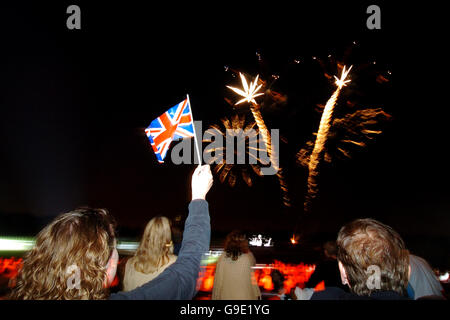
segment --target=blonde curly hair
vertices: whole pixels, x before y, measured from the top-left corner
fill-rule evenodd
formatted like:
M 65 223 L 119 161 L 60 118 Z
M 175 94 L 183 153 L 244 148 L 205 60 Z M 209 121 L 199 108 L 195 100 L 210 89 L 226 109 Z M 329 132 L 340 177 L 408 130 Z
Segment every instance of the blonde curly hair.
M 149 221 L 145 229 L 139 246 L 134 256 L 131 261 L 132 265 L 134 265 L 135 270 L 145 274 L 153 273 L 169 262 L 170 256 L 173 252 L 173 244 L 171 234 L 171 227 L 169 219 L 158 215 Z
M 15 281 L 15 286 L 10 296 L 10 299 L 29 300 L 106 299 L 110 293 L 105 285 L 107 263 L 115 247 L 115 222 L 105 209 L 81 208 L 58 216 L 37 235 L 36 243 L 33 249 L 27 253 L 23 261 L 23 265 Z M 73 273 L 69 271 L 74 264 L 78 268 L 80 277 L 79 287 L 72 287 L 68 285 Z

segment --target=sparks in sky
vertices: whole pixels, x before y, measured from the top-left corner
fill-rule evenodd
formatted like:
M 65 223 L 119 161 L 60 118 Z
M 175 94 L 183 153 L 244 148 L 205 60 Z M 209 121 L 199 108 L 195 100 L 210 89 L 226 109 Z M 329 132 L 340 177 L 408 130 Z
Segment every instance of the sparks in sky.
M 228 86 L 227 87 L 244 98 L 238 101 L 235 105 L 245 102 L 251 103 L 250 109 L 253 115 L 266 147 L 266 149 L 273 167 L 276 171 L 283 197 L 283 202 L 286 206 L 290 206 L 290 201 L 287 192 L 287 186 L 281 169 L 278 164 L 279 162 L 278 155 L 272 150 L 271 137 L 261 113 L 261 106 L 256 102 L 255 98 L 264 94 L 265 93 L 258 93 L 262 86 L 262 83 L 257 87 L 259 76 L 258 74 L 254 81 L 249 85 L 244 75 L 240 72 L 240 76 L 243 88 L 243 90 L 234 87 Z
M 305 212 L 308 211 L 312 199 L 316 196 L 318 189 L 317 179 L 318 173 L 318 167 L 323 154 L 330 129 L 331 126 L 333 113 L 336 102 L 342 87 L 346 85 L 351 80 L 346 80 L 348 74 L 352 67 L 350 67 L 347 71 L 345 65 L 339 78 L 335 77 L 336 81 L 335 82 L 337 88 L 326 104 L 322 115 L 317 136 L 309 161 L 308 167 L 309 171 L 308 180 L 308 192 L 304 204 L 304 208 Z
M 341 78 L 340 79 L 335 76 L 334 77 L 336 80 L 336 82 L 335 82 L 339 89 L 341 89 L 344 85 L 345 87 L 347 83 L 351 81 L 352 80 L 344 80 L 347 78 L 348 74 L 350 71 L 352 67 L 352 65 L 346 72 L 346 66 L 344 66 L 341 74 Z
M 335 118 L 332 122 L 327 140 L 327 146 L 324 151 L 323 158 L 325 162 L 330 163 L 335 159 L 349 159 L 355 149 L 366 147 L 370 141 L 374 141 L 376 136 L 383 132 L 379 126 L 382 122 L 390 121 L 392 116 L 381 109 L 383 108 L 367 108 L 348 113 L 343 116 Z M 314 144 L 314 140 L 308 140 L 305 145 L 297 154 L 297 163 L 305 167 L 309 167 L 310 158 Z
M 216 163 L 213 172 L 219 175 L 219 179 L 222 183 L 228 179 L 228 182 L 231 187 L 235 186 L 239 172 L 246 184 L 250 187 L 253 185 L 253 180 L 248 169 L 251 168 L 258 176 L 262 176 L 261 169 L 261 165 L 268 165 L 267 161 L 258 155 L 265 150 L 257 148 L 260 136 L 257 127 L 255 131 L 256 122 L 251 122 L 247 123 L 245 115 L 233 115 L 230 119 L 226 118 L 221 119 L 223 127 L 217 124 L 211 125 L 207 132 L 211 132 L 211 137 L 205 139 L 202 141 L 212 143 L 205 148 L 204 152 L 208 154 L 215 155 L 209 159 L 205 161 L 211 164 Z M 243 150 L 233 143 L 233 152 L 226 151 L 228 144 L 224 145 L 214 145 L 212 137 L 216 134 L 226 138 L 237 138 L 237 145 L 242 138 L 245 147 Z M 236 165 L 234 158 L 246 158 L 247 156 L 252 159 L 256 163 L 247 165 Z M 229 159 L 226 158 L 227 154 L 233 154 L 233 158 Z
M 244 98 L 237 102 L 235 105 L 245 102 L 256 104 L 256 102 L 255 98 L 259 96 L 264 95 L 264 93 L 258 93 L 258 92 L 262 86 L 263 85 L 256 86 L 258 82 L 259 75 L 256 76 L 255 80 L 248 85 L 247 81 L 245 77 L 242 73 L 239 73 L 240 75 L 243 87 L 244 90 L 239 89 L 234 87 L 228 86 L 227 87 Z

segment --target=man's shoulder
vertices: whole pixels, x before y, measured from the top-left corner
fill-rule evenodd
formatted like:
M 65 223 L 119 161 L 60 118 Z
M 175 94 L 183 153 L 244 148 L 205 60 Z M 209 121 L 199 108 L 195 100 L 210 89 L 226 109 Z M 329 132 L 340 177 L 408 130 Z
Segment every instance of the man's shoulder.
M 311 300 L 366 300 L 370 299 L 369 297 L 365 297 L 359 296 L 355 294 L 347 292 L 340 288 L 336 287 L 327 287 L 326 289 L 321 291 L 317 291 L 311 296 Z
M 347 292 L 340 288 L 336 287 L 329 287 L 324 290 L 315 292 L 312 296 L 310 300 L 408 300 L 408 298 L 397 293 L 393 291 L 375 291 L 369 296 L 362 296 L 349 292 Z

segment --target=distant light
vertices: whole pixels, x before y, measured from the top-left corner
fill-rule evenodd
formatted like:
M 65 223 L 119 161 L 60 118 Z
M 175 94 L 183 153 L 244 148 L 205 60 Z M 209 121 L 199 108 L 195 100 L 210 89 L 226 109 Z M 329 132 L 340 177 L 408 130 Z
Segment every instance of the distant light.
M 262 246 L 262 235 L 260 234 L 256 237 L 254 237 L 249 240 L 249 244 L 253 246 Z
M 444 282 L 448 281 L 449 277 L 449 272 L 447 272 L 444 274 L 439 276 L 439 280 L 443 282 Z
M 294 233 L 291 239 L 290 237 L 290 241 L 292 245 L 294 245 L 298 244 L 298 241 L 300 237 L 298 236 L 300 235 L 295 235 Z
M 260 234 L 257 235 L 259 236 L 255 236 L 249 239 L 249 245 L 254 246 L 263 247 L 261 246 L 268 247 L 272 247 L 273 245 L 272 238 L 268 238 L 264 237 Z
M 117 250 L 137 250 L 139 243 L 137 242 L 131 242 L 119 241 L 117 245 Z
M 14 239 L 0 238 L 0 251 L 27 251 L 32 249 L 35 243 L 35 241 L 34 240 L 22 239 Z
M 0 238 L 0 251 L 28 251 L 33 248 L 35 244 L 35 240 L 32 238 Z M 137 250 L 139 243 L 130 241 L 120 241 L 119 239 L 117 246 L 117 250 Z
M 223 250 L 209 250 L 208 252 L 204 253 L 202 258 L 201 261 L 201 265 L 204 266 L 217 263 L 218 260 L 220 256 L 223 252 Z

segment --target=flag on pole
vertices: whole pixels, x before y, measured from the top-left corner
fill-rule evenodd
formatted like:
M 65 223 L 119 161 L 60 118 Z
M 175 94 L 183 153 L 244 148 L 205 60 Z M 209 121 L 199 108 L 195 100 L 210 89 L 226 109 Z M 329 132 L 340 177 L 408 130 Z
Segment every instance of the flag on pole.
M 163 163 L 172 140 L 177 140 L 185 138 L 195 137 L 193 119 L 189 101 L 187 97 L 186 99 L 179 103 L 151 122 L 151 123 L 145 131 L 147 136 L 156 155 L 158 162 Z

